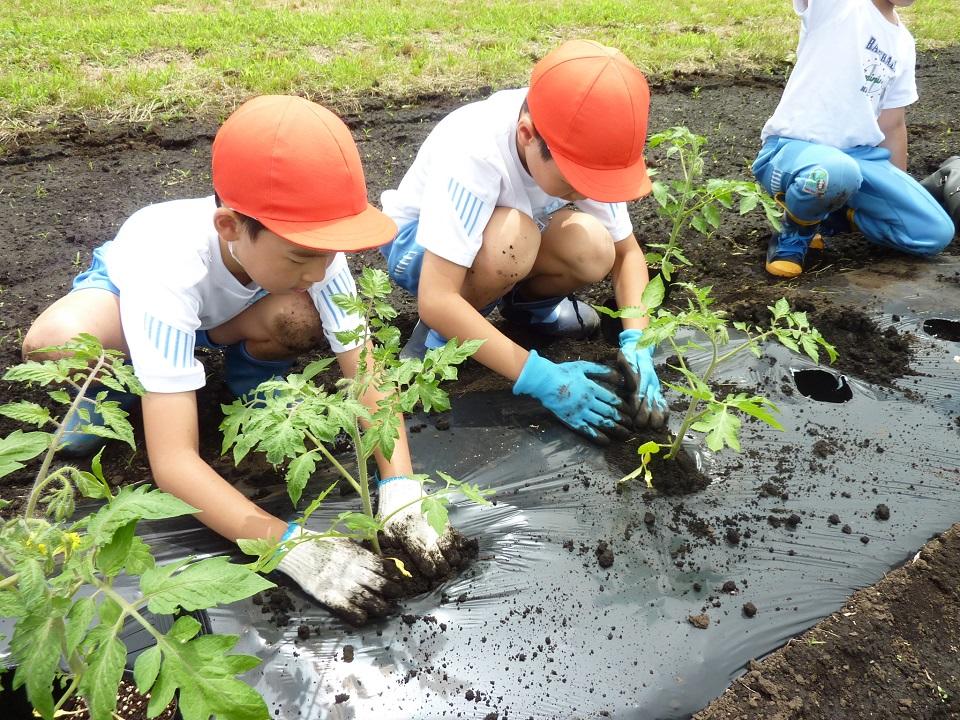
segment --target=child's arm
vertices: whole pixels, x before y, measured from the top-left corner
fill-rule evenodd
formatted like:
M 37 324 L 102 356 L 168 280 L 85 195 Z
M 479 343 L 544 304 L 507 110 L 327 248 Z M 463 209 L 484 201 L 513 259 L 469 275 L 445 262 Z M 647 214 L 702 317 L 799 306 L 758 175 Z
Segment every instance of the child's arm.
M 530 354 L 498 330 L 471 305 L 461 294 L 461 289 L 465 281 L 468 269 L 427 251 L 424 255 L 418 295 L 418 308 L 420 316 L 425 323 L 445 338 L 472 339 L 481 339 L 485 341 L 472 357 L 477 361 L 502 376 L 512 381 L 518 378 Z
M 881 111 L 878 120 L 879 127 L 886 137 L 879 145 L 887 149 L 891 152 L 890 162 L 897 167 L 905 172 L 907 165 L 907 157 L 908 137 L 905 116 L 905 107 L 889 108 Z
M 422 511 L 421 502 L 424 495 L 422 484 L 413 478 L 412 463 L 403 415 L 399 418 L 399 432 L 391 457 L 387 458 L 378 450 L 374 453 L 379 472 L 378 492 L 378 515 L 385 519 L 384 532 L 405 548 L 421 572 L 430 577 L 444 577 L 450 572 L 450 565 L 459 566 L 461 561 L 450 525 L 440 536 L 428 522 Z M 336 355 L 344 377 L 355 377 L 361 358 L 360 347 Z M 372 386 L 361 400 L 373 413 L 384 395 Z
M 197 518 L 213 530 L 233 541 L 242 538 L 267 538 L 278 541 L 291 529 L 298 544 L 287 552 L 278 569 L 296 581 L 303 589 L 340 616 L 355 624 L 363 623 L 370 614 L 383 615 L 388 609 L 384 596 L 396 593 L 380 559 L 350 540 L 339 538 L 311 538 L 312 532 L 288 524 L 255 505 L 203 461 L 198 452 L 199 435 L 195 391 L 173 393 L 147 393 L 142 401 L 145 436 L 149 460 L 156 484 L 163 490 L 178 497 L 199 510 Z
M 654 347 L 638 348 L 637 343 L 649 322 L 648 318 L 621 318 L 624 329 L 619 336 L 620 351 L 617 365 L 624 374 L 630 396 L 628 411 L 631 415 L 635 427 L 649 426 L 658 429 L 664 426 L 669 415 L 669 408 L 663 396 L 652 358 Z M 649 275 L 644 253 L 633 234 L 615 244 L 615 259 L 611 277 L 618 306 L 622 308 L 641 306 L 642 293 L 649 281 Z
M 625 438 L 629 433 L 620 425 L 622 418 L 619 409 L 623 403 L 615 393 L 597 381 L 612 381 L 614 373 L 606 366 L 582 361 L 555 363 L 532 351 L 528 352 L 505 336 L 480 314 L 460 293 L 469 270 L 427 251 L 424 256 L 419 285 L 418 306 L 420 316 L 425 323 L 446 338 L 485 340 L 473 358 L 513 382 L 513 394 L 533 396 L 570 428 L 602 444 L 608 443 L 611 437 Z

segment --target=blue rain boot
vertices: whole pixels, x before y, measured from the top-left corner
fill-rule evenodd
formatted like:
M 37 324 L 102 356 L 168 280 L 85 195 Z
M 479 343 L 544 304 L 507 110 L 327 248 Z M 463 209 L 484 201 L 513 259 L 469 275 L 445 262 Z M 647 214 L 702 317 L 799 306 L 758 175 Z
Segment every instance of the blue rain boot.
M 596 333 L 600 326 L 600 319 L 598 314 L 589 304 L 580 302 L 574 295 L 525 301 L 519 300 L 516 287 L 501 300 L 500 309 L 501 316 L 510 323 L 521 325 L 544 335 L 577 339 L 585 339 Z
M 423 359 L 427 350 L 442 347 L 447 343 L 447 339 L 434 330 L 428 327 L 422 320 L 419 319 L 409 338 L 400 351 L 399 358 L 403 360 L 412 358 Z M 489 316 L 501 301 L 497 300 L 478 310 L 483 317 Z
M 805 257 L 812 244 L 816 241 L 815 250 L 824 248 L 822 237 L 817 233 L 820 221 L 806 222 L 798 221 L 791 214 L 783 217 L 781 231 L 773 233 L 768 244 L 767 258 L 765 267 L 769 274 L 783 278 L 793 278 L 802 274 Z
M 108 439 L 92 433 L 81 432 L 77 429 L 84 425 L 105 426 L 104 418 L 96 409 L 96 403 L 88 397 L 84 397 L 78 405 L 78 410 L 83 409 L 88 413 L 89 420 L 85 420 L 78 412 L 74 413 L 65 424 L 60 446 L 57 453 L 62 459 L 78 459 L 93 455 L 105 445 Z M 113 401 L 119 404 L 120 409 L 129 412 L 137 400 L 137 396 L 131 393 L 101 387 L 90 392 L 95 395 L 105 391 L 107 395 L 103 402 Z
M 281 378 L 286 375 L 294 364 L 294 360 L 264 360 L 253 357 L 246 349 L 245 340 L 226 347 L 224 351 L 224 363 L 225 381 L 230 391 L 238 398 L 247 395 L 261 383 L 272 378 Z

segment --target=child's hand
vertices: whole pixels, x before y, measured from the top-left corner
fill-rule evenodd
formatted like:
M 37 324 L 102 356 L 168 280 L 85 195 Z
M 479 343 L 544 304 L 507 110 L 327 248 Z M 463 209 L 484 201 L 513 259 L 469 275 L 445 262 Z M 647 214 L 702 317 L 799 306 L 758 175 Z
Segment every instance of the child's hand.
M 594 441 L 604 445 L 609 444 L 611 436 L 623 440 L 630 435 L 627 429 L 623 427 L 620 409 L 623 403 L 617 394 L 596 380 L 615 386 L 619 377 L 617 372 L 603 365 L 584 361 L 553 363 L 532 350 L 513 388 L 514 395 L 527 394 L 537 399 L 567 426 Z
M 449 573 L 451 567 L 458 567 L 462 561 L 453 536 L 454 531 L 448 524 L 443 533 L 439 535 L 424 516 L 420 502 L 424 496 L 421 483 L 405 476 L 396 476 L 381 480 L 378 484 L 379 491 L 378 514 L 380 518 L 386 518 L 384 533 L 402 546 L 409 554 L 419 570 L 429 578 L 442 577 Z
M 620 351 L 618 355 L 618 367 L 624 375 L 628 397 L 627 411 L 637 429 L 649 426 L 654 429 L 663 428 L 669 415 L 669 409 L 662 394 L 660 383 L 653 364 L 652 357 L 654 349 L 652 345 L 640 348 L 636 345 L 642 335 L 642 330 L 624 330 L 619 334 Z
M 311 595 L 337 615 L 351 624 L 362 625 L 370 615 L 384 615 L 390 609 L 386 598 L 398 596 L 400 590 L 388 577 L 380 558 L 348 539 L 323 537 L 299 527 L 290 538 L 302 541 L 287 552 L 278 565 L 278 569 L 296 581 L 302 589 Z

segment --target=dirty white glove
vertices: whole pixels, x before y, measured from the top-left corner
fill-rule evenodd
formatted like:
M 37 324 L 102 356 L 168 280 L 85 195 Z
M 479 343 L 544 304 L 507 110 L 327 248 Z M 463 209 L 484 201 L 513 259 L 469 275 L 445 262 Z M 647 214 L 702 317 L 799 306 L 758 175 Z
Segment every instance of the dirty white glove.
M 425 575 L 431 578 L 446 575 L 452 566 L 460 566 L 460 556 L 455 546 L 452 528 L 448 524 L 443 534 L 439 536 L 422 513 L 421 501 L 424 495 L 421 483 L 405 476 L 395 476 L 378 481 L 379 497 L 378 514 L 381 519 L 386 518 L 383 532 L 406 550 L 417 567 Z
M 292 522 L 282 540 L 302 541 L 284 555 L 277 568 L 298 583 L 301 588 L 343 619 L 355 625 L 363 624 L 370 615 L 383 615 L 390 609 L 385 598 L 397 596 L 399 589 L 388 577 L 380 558 L 348 539 L 323 537 Z

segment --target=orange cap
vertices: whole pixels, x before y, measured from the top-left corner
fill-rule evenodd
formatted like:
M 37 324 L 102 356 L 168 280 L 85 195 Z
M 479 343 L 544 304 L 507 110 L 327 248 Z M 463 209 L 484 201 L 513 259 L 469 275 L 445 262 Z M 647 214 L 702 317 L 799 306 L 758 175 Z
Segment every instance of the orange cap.
M 225 206 L 256 219 L 271 231 L 295 244 L 319 250 L 355 251 L 383 245 L 394 237 L 397 227 L 392 220 L 368 203 L 365 179 L 358 151 L 348 128 L 336 115 L 320 105 L 296 96 L 267 95 L 254 98 L 243 104 L 228 118 L 217 133 L 212 150 L 212 184 Z
M 571 40 L 549 53 L 534 67 L 527 98 L 528 107 L 535 127 L 546 143 L 560 171 L 573 188 L 588 198 L 605 202 L 616 202 L 632 200 L 648 194 L 652 188 L 643 157 L 649 110 L 649 88 L 643 73 L 619 51 L 589 40 Z

